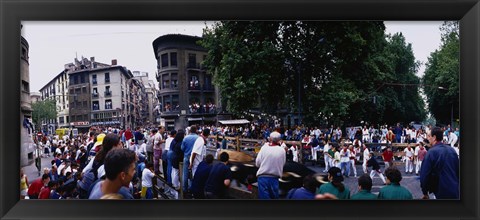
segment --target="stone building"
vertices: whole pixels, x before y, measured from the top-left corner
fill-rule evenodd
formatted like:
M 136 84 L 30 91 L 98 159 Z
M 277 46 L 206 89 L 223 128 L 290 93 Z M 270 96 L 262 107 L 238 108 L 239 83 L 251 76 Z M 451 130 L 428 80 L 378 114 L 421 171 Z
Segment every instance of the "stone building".
M 33 138 L 35 137 L 33 125 L 31 121 L 32 113 L 30 93 L 29 60 L 29 44 L 25 38 L 21 37 L 20 69 L 21 82 L 18 82 L 21 84 L 20 107 L 20 119 L 19 123 L 21 124 L 21 142 L 22 146 L 20 146 L 20 166 L 26 166 L 33 163 L 34 157 L 33 153 L 34 149 Z
M 199 37 L 176 34 L 167 34 L 159 37 L 153 41 L 154 54 L 157 61 L 157 68 L 158 72 L 156 76 L 159 86 L 158 98 L 161 114 L 161 120 L 168 130 L 183 128 L 191 124 L 212 124 L 216 123 L 217 104 L 217 96 L 218 92 L 212 83 L 212 75 L 208 74 L 202 63 L 207 55 L 207 50 L 197 43 L 201 38 Z

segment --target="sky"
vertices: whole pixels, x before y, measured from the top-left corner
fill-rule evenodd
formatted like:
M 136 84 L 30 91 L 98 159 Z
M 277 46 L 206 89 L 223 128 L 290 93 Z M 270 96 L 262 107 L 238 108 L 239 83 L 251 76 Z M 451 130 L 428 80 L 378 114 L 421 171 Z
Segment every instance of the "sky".
M 202 21 L 164 21 L 134 22 L 116 21 L 108 22 L 100 21 L 90 22 L 56 21 L 23 21 L 22 36 L 29 42 L 29 61 L 30 83 L 31 92 L 37 92 L 63 70 L 65 64 L 74 62 L 75 58 L 81 59 L 82 56 L 86 58 L 95 57 L 95 61 L 103 63 L 110 64 L 113 59 L 117 60 L 118 65 L 124 66 L 133 71 L 149 72 L 149 78 L 156 82 L 155 77 L 157 63 L 151 43 L 157 38 L 165 34 L 183 34 L 197 36 L 201 36 L 206 23 Z M 440 29 L 441 21 L 385 21 L 386 33 L 402 32 L 406 39 L 406 43 L 411 43 L 416 59 L 425 64 L 430 53 L 440 48 Z M 421 64 L 418 75 L 422 77 L 425 66 Z M 208 26 L 214 22 L 207 22 Z

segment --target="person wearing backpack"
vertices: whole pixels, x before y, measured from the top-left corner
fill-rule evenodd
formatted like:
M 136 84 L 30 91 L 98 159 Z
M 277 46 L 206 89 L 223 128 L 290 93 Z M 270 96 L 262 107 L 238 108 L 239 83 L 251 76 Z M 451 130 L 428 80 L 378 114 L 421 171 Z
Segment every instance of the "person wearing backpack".
M 94 159 L 92 159 L 84 169 L 82 173 L 82 177 L 81 181 L 78 181 L 79 198 L 84 199 L 88 198 L 88 193 L 93 183 L 105 175 L 105 170 L 103 166 L 105 158 L 107 154 L 111 149 L 116 148 L 123 148 L 122 144 L 118 136 L 112 133 L 105 136 L 102 140 L 102 144 L 99 151 L 96 155 Z

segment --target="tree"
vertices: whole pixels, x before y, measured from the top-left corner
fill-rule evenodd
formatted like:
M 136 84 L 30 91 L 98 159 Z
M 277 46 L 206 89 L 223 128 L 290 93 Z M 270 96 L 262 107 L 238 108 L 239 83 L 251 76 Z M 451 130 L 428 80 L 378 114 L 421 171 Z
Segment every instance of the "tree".
M 428 108 L 439 124 L 451 124 L 451 119 L 452 109 L 453 107 L 453 119 L 458 119 L 459 111 L 459 82 L 460 60 L 459 21 L 451 21 L 449 22 L 444 22 L 440 29 L 442 32 L 441 44 L 439 49 L 431 53 L 427 63 L 424 77 L 422 78 L 422 82 L 427 85 L 425 88 L 425 93 L 427 97 L 428 104 Z
M 56 108 L 55 100 L 49 99 L 50 100 L 38 101 L 32 104 L 32 120 L 35 125 L 37 130 L 40 131 L 42 123 L 48 120 L 55 119 L 56 119 L 57 115 Z
M 385 82 L 419 82 L 414 74 L 417 68 L 410 45 L 406 45 L 403 37 L 396 37 L 387 43 L 384 22 L 329 22 L 295 21 L 251 22 L 224 21 L 216 23 L 213 27 L 204 29 L 204 37 L 201 43 L 209 51 L 205 63 L 210 73 L 214 73 L 214 82 L 219 86 L 223 101 L 231 113 L 239 113 L 248 109 L 257 108 L 261 111 L 273 114 L 280 109 L 284 109 L 301 114 L 306 125 L 357 123 L 361 121 L 381 122 L 390 118 L 382 117 L 390 110 L 400 110 L 404 112 L 420 112 L 418 118 L 422 118 L 421 103 L 414 94 L 418 89 L 406 91 L 388 89 L 377 91 Z M 404 113 L 395 120 L 418 116 Z M 404 99 L 396 100 L 389 97 L 396 96 L 402 91 Z M 378 97 L 378 103 L 372 104 L 373 97 Z M 404 101 L 412 101 L 406 105 L 398 104 Z

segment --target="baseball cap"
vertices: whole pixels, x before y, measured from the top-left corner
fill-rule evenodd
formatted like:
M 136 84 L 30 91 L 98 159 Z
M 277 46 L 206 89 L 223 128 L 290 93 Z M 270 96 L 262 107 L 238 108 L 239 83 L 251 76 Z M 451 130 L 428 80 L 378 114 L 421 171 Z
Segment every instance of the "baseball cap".
M 106 135 L 104 133 L 100 133 L 102 134 L 97 135 L 96 140 L 97 140 L 94 145 L 93 148 L 94 148 L 98 146 L 103 144 L 103 140 Z

